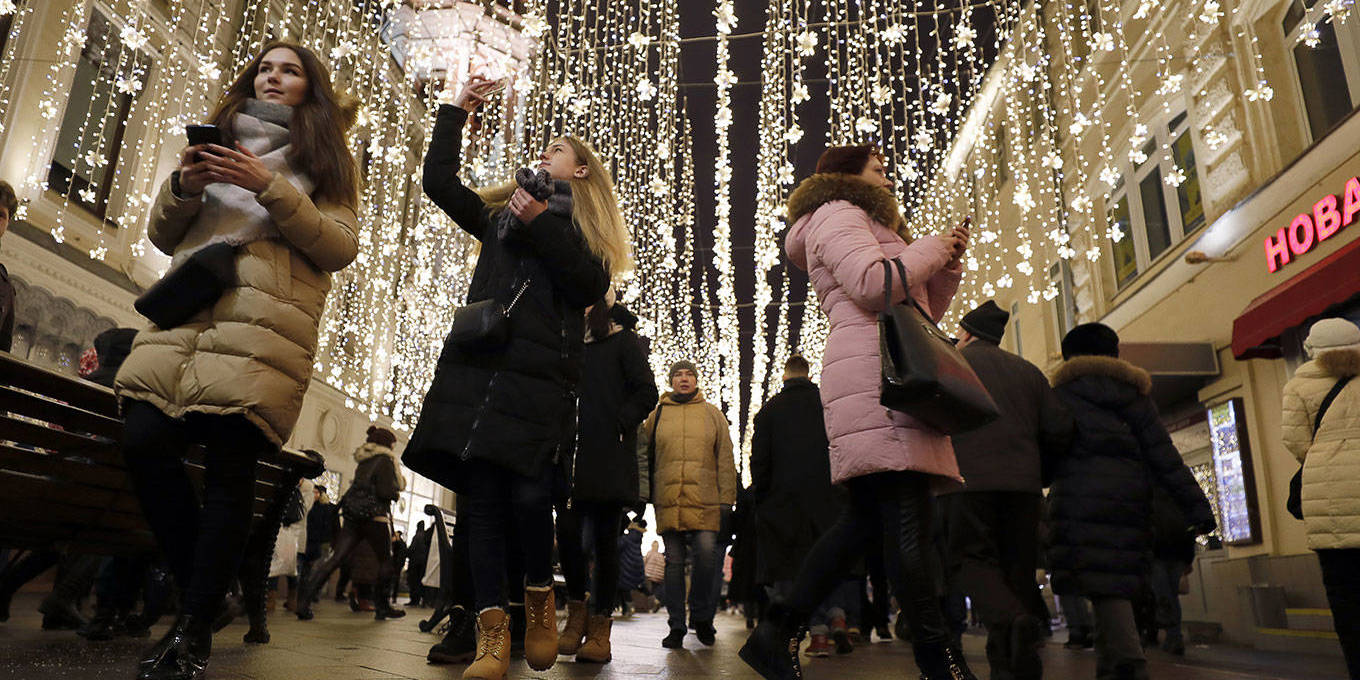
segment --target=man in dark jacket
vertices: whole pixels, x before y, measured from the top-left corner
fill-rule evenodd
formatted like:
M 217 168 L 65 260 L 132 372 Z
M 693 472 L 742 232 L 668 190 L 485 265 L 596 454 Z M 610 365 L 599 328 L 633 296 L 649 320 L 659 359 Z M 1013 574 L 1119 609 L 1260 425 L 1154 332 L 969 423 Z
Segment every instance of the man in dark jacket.
M 1147 677 L 1146 664 L 1135 622 L 1131 601 L 1150 567 L 1153 545 L 1151 522 L 1154 485 L 1162 486 L 1184 515 L 1183 532 L 1198 534 L 1211 532 L 1216 524 L 1207 499 L 1172 442 L 1149 395 L 1152 381 L 1147 372 L 1119 359 L 1119 338 L 1113 329 L 1098 323 L 1078 325 L 1062 340 L 1064 363 L 1054 375 L 1055 390 L 1076 421 L 1075 441 L 1067 451 L 1044 462 L 1045 483 L 1050 486 L 1048 563 L 1055 593 L 1084 595 L 1091 600 L 1095 617 L 1098 680 L 1141 680 Z
M 843 491 L 831 483 L 828 444 L 819 387 L 809 378 L 810 368 L 805 358 L 795 354 L 785 362 L 783 390 L 766 402 L 754 418 L 751 459 L 752 489 L 756 505 L 757 549 L 757 582 L 769 586 L 771 603 L 780 603 L 792 595 L 793 582 L 803 561 L 820 536 L 830 528 L 842 511 Z M 828 636 L 833 633 L 838 637 L 845 635 L 844 610 L 857 604 L 859 596 L 857 584 L 849 581 L 837 588 L 810 621 L 814 645 L 808 653 L 823 656 L 829 648 Z
M 1040 369 L 1024 359 L 999 347 L 1010 315 L 990 300 L 968 313 L 960 323 L 964 333 L 959 342 L 962 353 L 999 406 L 1000 418 L 981 428 L 953 436 L 953 445 L 966 487 L 942 497 L 949 570 L 957 586 L 971 598 L 975 610 L 988 631 L 987 653 L 994 678 L 1037 679 L 1043 674 L 1038 652 L 1045 610 L 1035 578 L 1038 558 L 1042 497 L 1041 454 L 1058 455 L 1071 443 L 1073 423 Z
M 418 522 L 417 527 L 412 536 L 408 551 L 407 583 L 410 599 L 406 606 L 425 606 L 424 586 L 422 582 L 428 563 L 428 555 L 433 531 L 433 527 L 427 528 L 423 520 Z

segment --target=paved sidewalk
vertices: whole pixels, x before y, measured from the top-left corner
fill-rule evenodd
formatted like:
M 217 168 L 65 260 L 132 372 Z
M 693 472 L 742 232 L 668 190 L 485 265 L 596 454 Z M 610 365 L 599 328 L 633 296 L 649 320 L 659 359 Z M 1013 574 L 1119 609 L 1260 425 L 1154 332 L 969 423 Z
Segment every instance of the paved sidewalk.
M 399 621 L 375 622 L 370 615 L 353 614 L 341 605 L 323 601 L 313 622 L 299 622 L 288 612 L 280 611 L 271 618 L 272 643 L 251 647 L 240 642 L 245 624 L 236 624 L 219 633 L 207 677 L 211 680 L 443 680 L 460 678 L 462 666 L 429 666 L 424 655 L 437 637 L 419 632 L 415 624 L 431 610 L 418 608 Z M 577 664 L 565 657 L 549 672 L 533 672 L 519 660 L 511 666 L 511 679 L 637 678 L 661 680 L 760 680 L 735 656 L 747 633 L 740 618 L 720 614 L 718 643 L 708 649 L 689 636 L 684 650 L 668 651 L 658 645 L 666 630 L 665 614 L 645 614 L 614 622 L 613 662 L 604 666 Z M 69 632 L 42 632 L 34 596 L 16 597 L 11 621 L 0 625 L 0 680 L 131 680 L 137 656 L 150 641 L 125 639 L 104 643 L 88 643 Z M 1339 658 L 1291 655 L 1224 646 L 1191 648 L 1184 659 L 1150 651 L 1150 669 L 1153 680 L 1233 680 L 1256 678 L 1287 680 L 1345 680 L 1344 666 Z M 859 679 L 916 679 L 909 646 L 899 642 L 869 644 L 848 656 L 809 660 L 804 665 L 807 680 Z M 1069 651 L 1052 642 L 1043 650 L 1047 679 L 1082 680 L 1094 678 L 1095 653 L 1088 651 Z M 964 639 L 968 656 L 980 678 L 988 678 L 982 637 L 971 634 Z M 154 631 L 158 637 L 164 630 L 164 624 Z

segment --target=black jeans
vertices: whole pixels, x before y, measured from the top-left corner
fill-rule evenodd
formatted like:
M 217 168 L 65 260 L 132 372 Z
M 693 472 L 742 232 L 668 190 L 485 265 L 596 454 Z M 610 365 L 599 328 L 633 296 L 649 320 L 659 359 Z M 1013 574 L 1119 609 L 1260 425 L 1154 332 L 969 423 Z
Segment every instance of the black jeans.
M 882 536 L 886 570 L 894 592 L 911 627 L 913 644 L 929 646 L 948 644 L 950 636 L 941 611 L 937 560 L 931 554 L 931 519 L 933 504 L 927 475 L 913 472 L 884 472 L 851 479 L 845 483 L 850 492 L 850 502 L 834 526 L 818 540 L 805 560 L 796 579 L 788 614 L 793 622 L 805 625 L 813 612 L 842 581 L 863 553 L 863 546 Z
M 958 492 L 941 498 L 948 535 L 948 567 L 960 587 L 971 599 L 981 621 L 989 628 L 1007 626 L 1018 616 L 1032 613 L 1033 602 L 1039 594 L 1036 578 L 1041 496 L 1030 492 Z
M 1360 678 L 1360 548 L 1317 550 L 1325 587 L 1334 622 L 1334 626 L 1340 641 L 1350 676 L 1354 678 Z
M 377 558 L 379 569 L 375 596 L 386 602 L 389 585 L 393 579 L 392 569 L 390 524 L 375 519 L 359 521 L 347 519 L 336 536 L 331 554 L 324 560 L 310 566 L 307 579 L 300 592 L 310 598 L 340 565 L 346 562 L 362 542 L 366 542 Z
M 237 574 L 249 534 L 254 504 L 255 466 L 259 459 L 277 449 L 262 432 L 242 415 L 189 414 L 184 420 L 174 420 L 149 403 L 132 400 L 124 407 L 124 455 L 130 477 L 144 513 L 176 579 L 184 592 L 184 613 L 206 619 L 216 616 L 228 587 Z M 184 464 L 184 455 L 193 444 L 203 445 L 205 470 L 201 507 Z
M 522 565 L 525 584 L 510 584 L 511 589 L 521 589 L 523 585 L 544 586 L 552 583 L 553 520 L 552 515 L 552 484 L 553 466 L 547 464 L 538 478 L 528 478 L 489 461 L 475 459 L 462 465 L 468 490 L 461 496 L 466 517 L 459 516 L 460 531 L 465 521 L 469 544 L 468 548 L 476 610 L 480 611 L 489 608 L 507 606 L 506 576 L 510 562 L 506 547 L 517 553 L 517 562 Z
M 621 525 L 622 507 L 612 504 L 574 502 L 570 510 L 563 505 L 558 508 L 556 526 L 559 555 L 569 597 L 574 600 L 584 600 L 588 590 L 591 596 L 590 612 L 600 615 L 610 615 L 615 607 L 619 579 L 618 536 Z M 593 582 L 588 580 L 588 557 L 586 543 L 588 537 L 593 547 L 594 561 Z

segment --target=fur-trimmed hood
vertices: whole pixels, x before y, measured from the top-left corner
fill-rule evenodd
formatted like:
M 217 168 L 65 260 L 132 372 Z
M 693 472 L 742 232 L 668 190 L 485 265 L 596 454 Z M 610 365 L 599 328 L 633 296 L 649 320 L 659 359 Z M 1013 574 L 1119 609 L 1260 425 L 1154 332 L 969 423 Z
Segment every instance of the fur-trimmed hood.
M 905 225 L 896 196 L 886 188 L 873 186 L 851 175 L 839 173 L 818 173 L 802 181 L 789 197 L 787 202 L 788 220 L 790 224 L 814 212 L 824 204 L 839 200 L 847 201 L 864 210 L 870 218 L 902 235 L 910 243 L 911 239 L 906 237 Z
M 1104 377 L 1128 384 L 1135 388 L 1139 395 L 1147 396 L 1152 389 L 1151 377 L 1147 371 L 1121 359 L 1102 356 L 1079 356 L 1066 361 L 1053 373 L 1052 382 L 1056 388 L 1085 377 Z
M 405 490 L 406 486 L 406 481 L 404 477 L 401 473 L 400 462 L 392 448 L 371 442 L 366 442 L 359 447 L 353 454 L 356 464 L 360 464 L 376 456 L 387 456 L 391 458 L 395 467 L 398 486 L 400 490 Z
M 1326 351 L 1319 354 L 1313 361 L 1321 371 L 1334 378 L 1351 377 L 1360 376 L 1360 350 L 1351 349 L 1347 350 L 1340 350 Z

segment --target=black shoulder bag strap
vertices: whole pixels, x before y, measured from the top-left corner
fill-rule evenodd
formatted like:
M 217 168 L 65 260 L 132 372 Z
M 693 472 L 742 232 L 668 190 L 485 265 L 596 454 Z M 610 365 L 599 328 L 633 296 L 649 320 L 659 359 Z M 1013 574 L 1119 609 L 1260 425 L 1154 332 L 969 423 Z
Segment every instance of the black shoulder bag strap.
M 1303 465 L 1290 480 L 1286 508 L 1289 513 L 1297 519 L 1302 520 L 1303 518 L 1301 499 Z M 1339 379 L 1324 398 L 1315 417 L 1312 438 L 1315 440 L 1325 414 L 1340 393 L 1354 376 L 1347 376 Z

